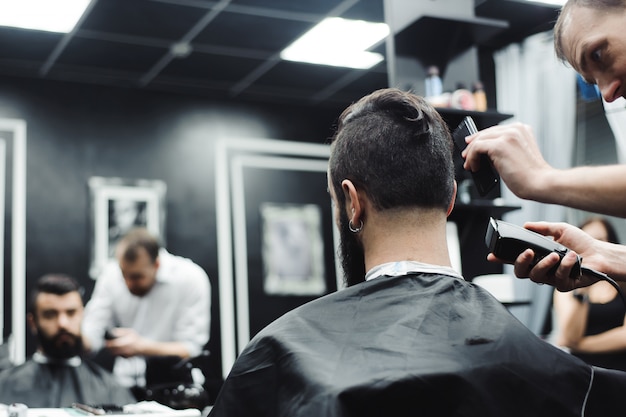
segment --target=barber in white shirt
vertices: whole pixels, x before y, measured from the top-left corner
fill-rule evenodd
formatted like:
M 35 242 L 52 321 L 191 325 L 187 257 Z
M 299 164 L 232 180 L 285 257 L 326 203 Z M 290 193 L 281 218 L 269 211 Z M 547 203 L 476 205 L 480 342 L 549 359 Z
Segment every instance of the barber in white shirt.
M 209 338 L 211 289 L 209 279 L 204 270 L 190 260 L 168 253 L 147 230 L 140 228 L 131 231 L 120 241 L 116 250 L 117 261 L 107 265 L 97 280 L 93 294 L 86 307 L 83 331 L 86 347 L 95 352 L 105 347 L 116 358 L 113 372 L 121 384 L 132 388 L 145 387 L 146 356 L 178 356 L 182 359 L 199 355 Z

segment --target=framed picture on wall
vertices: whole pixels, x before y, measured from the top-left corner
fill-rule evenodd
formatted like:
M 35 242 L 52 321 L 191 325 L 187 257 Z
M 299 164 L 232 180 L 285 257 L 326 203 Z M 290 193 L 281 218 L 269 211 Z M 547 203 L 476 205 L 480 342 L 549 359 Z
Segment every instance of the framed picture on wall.
M 160 180 L 136 179 L 129 179 L 114 177 L 90 177 L 89 182 L 90 198 L 92 207 L 91 214 L 92 243 L 90 273 L 91 278 L 96 279 L 105 264 L 114 258 L 115 247 L 119 241 L 127 232 L 136 227 L 144 227 L 160 239 L 161 243 L 165 244 L 164 234 L 165 226 L 165 205 L 166 183 Z
M 261 213 L 262 237 L 262 256 L 264 268 L 264 290 L 266 294 L 277 295 L 309 295 L 318 296 L 324 294 L 327 289 L 324 272 L 324 246 L 322 232 L 322 209 L 316 204 L 302 204 L 304 205 L 263 203 L 260 207 Z

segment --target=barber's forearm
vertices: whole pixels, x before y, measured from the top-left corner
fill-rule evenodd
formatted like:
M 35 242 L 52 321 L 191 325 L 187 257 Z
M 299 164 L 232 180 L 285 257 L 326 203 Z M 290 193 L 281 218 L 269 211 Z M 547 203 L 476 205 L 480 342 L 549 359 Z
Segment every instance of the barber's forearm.
M 186 344 L 179 342 L 160 342 L 149 340 L 145 340 L 142 344 L 140 354 L 144 356 L 177 356 L 183 358 L 188 358 L 190 354 Z
M 578 167 L 566 170 L 553 170 L 545 178 L 541 178 L 532 188 L 530 199 L 550 204 L 556 204 L 593 212 L 622 217 L 626 217 L 626 165 L 612 165 L 608 166 Z

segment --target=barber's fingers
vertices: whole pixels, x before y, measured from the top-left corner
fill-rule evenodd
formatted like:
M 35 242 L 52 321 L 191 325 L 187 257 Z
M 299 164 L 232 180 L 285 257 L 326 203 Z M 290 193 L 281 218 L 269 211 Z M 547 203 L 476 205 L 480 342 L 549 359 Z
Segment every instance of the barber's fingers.
M 526 142 L 529 139 L 534 139 L 534 134 L 531 126 L 518 122 L 508 124 L 491 126 L 491 127 L 481 130 L 474 134 L 467 137 L 465 141 L 469 144 L 476 144 L 473 142 L 487 141 L 497 139 L 513 140 Z
M 530 273 L 533 267 L 532 264 L 534 257 L 534 253 L 531 249 L 527 249 L 519 255 L 516 260 L 514 264 L 514 274 L 519 278 L 530 278 Z
M 571 278 L 571 273 L 578 261 L 578 257 L 576 253 L 572 251 L 569 252 L 561 259 L 560 255 L 556 253 L 549 254 L 542 259 L 534 266 L 530 264 L 527 252 L 532 250 L 528 250 L 520 256 L 516 262 L 516 276 L 528 276 L 533 282 L 550 285 L 563 292 L 589 285 L 594 281 L 584 277 Z
M 487 154 L 493 163 L 497 164 L 498 155 L 505 153 L 513 153 L 519 155 L 520 151 L 529 152 L 534 155 L 538 153 L 536 149 L 536 141 L 531 127 L 520 122 L 504 125 L 497 125 L 480 131 L 466 138 L 468 145 L 461 155 L 465 158 L 464 168 L 475 172 L 480 166 L 480 154 Z
M 540 234 L 546 236 L 550 236 L 556 239 L 558 239 L 569 226 L 569 228 L 574 227 L 566 223 L 558 222 L 557 223 L 551 222 L 524 222 L 524 228 Z

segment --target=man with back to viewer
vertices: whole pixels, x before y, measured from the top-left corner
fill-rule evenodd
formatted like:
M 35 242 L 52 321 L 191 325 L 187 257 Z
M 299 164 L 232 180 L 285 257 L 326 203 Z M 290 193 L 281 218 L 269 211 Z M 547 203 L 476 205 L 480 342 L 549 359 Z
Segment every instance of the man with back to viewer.
M 210 416 L 405 416 L 426 415 L 449 416 L 603 416 L 621 406 L 620 394 L 626 389 L 626 373 L 595 368 L 539 339 L 484 290 L 467 282 L 451 267 L 446 240 L 446 220 L 454 205 L 456 188 L 452 158 L 452 143 L 449 131 L 439 114 L 423 98 L 395 89 L 381 89 L 361 99 L 342 113 L 331 147 L 328 175 L 328 188 L 335 207 L 335 220 L 340 231 L 340 252 L 347 288 L 320 298 L 287 313 L 256 334 L 237 359 L 211 411 Z

